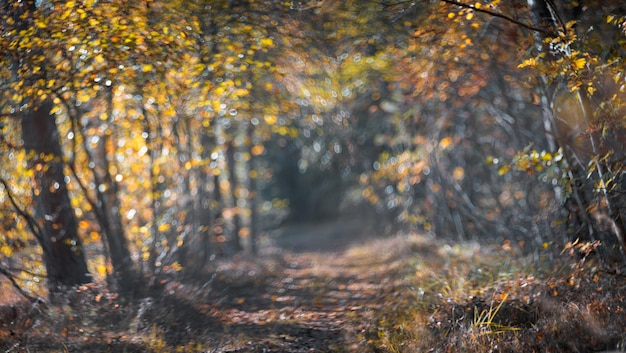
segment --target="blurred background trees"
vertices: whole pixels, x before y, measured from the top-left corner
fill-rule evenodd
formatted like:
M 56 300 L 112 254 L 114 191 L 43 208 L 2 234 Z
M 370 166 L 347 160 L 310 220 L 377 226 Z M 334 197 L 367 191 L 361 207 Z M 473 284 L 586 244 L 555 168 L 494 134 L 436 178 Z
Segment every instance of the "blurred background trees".
M 554 244 L 559 247 L 578 238 L 606 243 L 604 259 L 623 246 L 624 78 L 625 9 L 619 2 L 491 1 L 473 3 L 380 1 L 183 1 L 107 2 L 86 0 L 1 2 L 0 55 L 1 143 L 2 271 L 32 290 L 45 278 L 50 291 L 104 277 L 118 290 L 130 291 L 169 272 L 204 273 L 213 260 L 243 251 L 255 254 L 262 233 L 285 222 L 317 222 L 347 214 L 358 215 L 383 234 L 417 231 L 460 240 L 480 239 L 517 245 L 524 251 L 535 251 Z

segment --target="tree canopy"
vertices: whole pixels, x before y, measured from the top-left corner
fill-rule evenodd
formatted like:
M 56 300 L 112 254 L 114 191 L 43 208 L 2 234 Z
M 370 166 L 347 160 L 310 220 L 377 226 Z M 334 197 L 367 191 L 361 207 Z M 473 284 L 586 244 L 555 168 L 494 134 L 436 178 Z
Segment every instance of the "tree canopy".
M 286 221 L 313 221 L 351 212 L 361 213 L 383 233 L 417 231 L 458 239 L 488 239 L 512 242 L 529 251 L 582 239 L 606 243 L 604 258 L 607 265 L 624 248 L 624 115 L 626 103 L 624 61 L 626 11 L 620 1 L 480 1 L 475 3 L 451 1 L 263 1 L 255 0 L 107 2 L 93 0 L 61 1 L 0 1 L 0 182 L 2 272 L 32 292 L 45 277 L 52 292 L 59 286 L 81 284 L 97 276 L 123 291 L 133 291 L 139 282 L 159 283 L 159 276 L 174 271 L 206 271 L 213 260 L 242 251 L 254 252 L 262 232 Z

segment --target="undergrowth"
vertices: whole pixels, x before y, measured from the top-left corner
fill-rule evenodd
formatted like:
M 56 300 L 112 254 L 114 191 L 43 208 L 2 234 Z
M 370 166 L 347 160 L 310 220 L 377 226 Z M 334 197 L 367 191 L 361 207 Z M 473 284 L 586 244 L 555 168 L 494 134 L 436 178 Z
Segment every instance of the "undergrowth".
M 441 247 L 437 257 L 432 256 L 415 263 L 410 289 L 395 301 L 394 310 L 381 314 L 375 333 L 371 334 L 370 345 L 379 352 L 596 352 L 626 348 L 626 280 L 620 270 L 602 271 L 595 262 L 588 244 L 562 254 L 547 251 L 544 256 L 523 257 L 508 245 L 494 250 L 468 244 Z

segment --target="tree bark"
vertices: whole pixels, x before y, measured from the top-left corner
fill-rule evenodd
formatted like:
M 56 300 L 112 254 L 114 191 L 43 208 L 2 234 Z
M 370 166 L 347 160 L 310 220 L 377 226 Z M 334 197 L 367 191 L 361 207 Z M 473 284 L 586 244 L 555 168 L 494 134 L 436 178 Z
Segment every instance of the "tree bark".
M 23 144 L 30 158 L 29 162 L 30 168 L 34 170 L 33 183 L 33 208 L 42 234 L 37 235 L 38 240 L 43 249 L 43 256 L 48 278 L 48 289 L 52 295 L 67 287 L 83 284 L 91 281 L 91 277 L 88 271 L 83 249 L 77 230 L 77 221 L 70 200 L 66 183 L 59 133 L 54 117 L 49 114 L 53 104 L 49 101 L 44 101 L 38 108 L 32 108 L 24 113 L 21 121 Z
M 43 251 L 43 260 L 47 274 L 47 284 L 51 299 L 65 288 L 90 282 L 92 279 L 88 271 L 83 248 L 78 234 L 77 221 L 71 204 L 67 187 L 59 133 L 54 116 L 49 113 L 53 105 L 49 98 L 41 103 L 34 97 L 29 97 L 26 101 L 28 108 L 20 113 L 23 146 L 27 153 L 29 166 L 34 172 L 32 179 L 32 204 L 34 212 L 33 222 L 38 226 L 31 228 Z M 37 9 L 36 2 L 31 0 L 13 4 L 7 1 L 0 1 L 1 8 L 14 20 L 17 31 L 25 30 L 32 26 L 31 16 Z M 28 53 L 12 52 L 2 53 L 12 57 L 13 78 L 17 81 L 19 74 L 18 69 L 27 58 L 23 56 L 43 55 L 41 48 L 33 48 L 33 51 Z M 27 78 L 30 81 L 45 77 L 46 70 L 44 66 L 38 74 Z

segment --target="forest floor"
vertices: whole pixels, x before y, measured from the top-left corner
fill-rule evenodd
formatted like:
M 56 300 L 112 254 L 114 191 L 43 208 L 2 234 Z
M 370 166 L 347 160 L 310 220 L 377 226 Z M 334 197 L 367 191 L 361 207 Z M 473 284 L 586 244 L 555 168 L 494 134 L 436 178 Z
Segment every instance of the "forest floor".
M 127 301 L 106 290 L 100 283 L 73 290 L 64 305 L 32 304 L 21 301 L 14 295 L 4 295 L 0 307 L 0 352 L 346 352 L 591 352 L 626 347 L 626 279 L 620 272 L 600 271 L 590 258 L 561 256 L 555 259 L 559 252 L 546 249 L 544 255 L 522 256 L 511 243 L 487 246 L 474 243 L 446 243 L 418 234 L 380 238 L 362 220 L 350 219 L 315 225 L 286 226 L 268 238 L 259 257 L 240 256 L 228 261 L 217 261 L 206 276 L 192 279 L 170 278 L 161 292 L 149 297 Z

